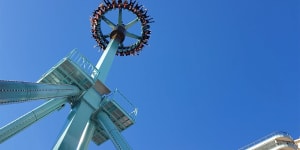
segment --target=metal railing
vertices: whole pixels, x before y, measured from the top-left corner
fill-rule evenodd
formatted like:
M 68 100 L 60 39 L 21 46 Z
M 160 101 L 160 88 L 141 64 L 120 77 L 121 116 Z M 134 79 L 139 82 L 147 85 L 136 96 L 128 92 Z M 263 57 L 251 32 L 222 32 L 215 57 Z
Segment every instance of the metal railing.
M 120 106 L 120 108 L 122 108 L 127 115 L 134 121 L 135 121 L 138 111 L 138 108 L 133 105 L 128 99 L 128 98 L 123 95 L 118 89 L 115 89 L 111 94 L 107 95 L 108 98 L 116 102 L 116 104 Z
M 261 142 L 262 142 L 267 139 L 277 135 L 283 135 L 290 138 L 291 140 L 292 138 L 287 132 L 279 131 L 278 132 L 274 132 L 270 134 L 255 141 L 239 149 L 240 150 L 245 150 Z
M 97 78 L 99 74 L 99 70 L 91 63 L 90 62 L 88 59 L 81 54 L 75 49 L 70 52 L 70 54 L 66 57 L 73 62 L 79 67 L 87 74 L 91 76 L 91 78 L 95 81 Z

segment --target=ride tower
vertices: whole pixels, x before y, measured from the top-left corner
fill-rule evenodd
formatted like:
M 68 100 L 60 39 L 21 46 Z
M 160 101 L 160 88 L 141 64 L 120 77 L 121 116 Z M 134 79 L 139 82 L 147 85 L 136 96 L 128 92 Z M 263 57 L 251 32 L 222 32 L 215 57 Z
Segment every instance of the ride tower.
M 46 73 L 35 83 L 15 81 L 0 81 L 0 104 L 23 102 L 31 100 L 48 99 L 45 103 L 17 119 L 10 123 L 0 129 L 0 144 L 6 140 L 55 110 L 61 109 L 66 103 L 70 104 L 72 109 L 67 118 L 67 122 L 55 144 L 52 149 L 87 149 L 90 142 L 92 140 L 99 145 L 109 139 L 112 141 L 116 149 L 123 150 L 131 149 L 129 145 L 123 137 L 120 132 L 126 129 L 135 123 L 135 117 L 137 113 L 137 109 L 117 90 L 112 93 L 105 83 L 107 76 L 115 56 L 125 56 L 138 55 L 141 50 L 148 42 L 151 33 L 149 24 L 153 22 L 152 18 L 147 14 L 147 9 L 135 1 L 119 0 L 104 0 L 93 13 L 91 19 L 92 35 L 103 52 L 96 66 L 92 65 L 86 58 L 74 50 L 66 57 L 60 61 Z M 128 30 L 136 24 L 140 24 L 141 28 L 141 34 L 130 33 Z M 124 25 L 123 18 L 124 11 L 136 17 Z M 116 24 L 107 17 L 110 12 L 117 12 L 117 22 Z M 127 106 L 112 97 L 117 94 L 122 96 Z M 102 29 L 105 24 L 111 30 L 108 34 Z M 131 38 L 130 42 L 126 42 L 127 38 Z

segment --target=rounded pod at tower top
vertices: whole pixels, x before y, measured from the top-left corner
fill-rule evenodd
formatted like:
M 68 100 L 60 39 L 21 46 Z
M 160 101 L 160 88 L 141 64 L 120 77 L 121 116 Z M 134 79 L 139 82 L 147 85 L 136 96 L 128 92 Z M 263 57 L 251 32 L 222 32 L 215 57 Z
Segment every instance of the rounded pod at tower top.
M 149 24 L 154 22 L 152 18 L 147 14 L 147 9 L 145 9 L 143 5 L 138 4 L 136 1 L 132 0 L 128 1 L 129 0 L 104 0 L 104 3 L 101 3 L 98 7 L 93 13 L 93 15 L 91 18 L 91 24 L 92 28 L 91 30 L 93 38 L 96 40 L 97 44 L 100 48 L 100 49 L 105 50 L 109 42 L 109 38 L 111 38 L 113 33 L 118 29 L 124 29 L 124 36 L 119 45 L 116 55 L 123 56 L 138 55 L 142 48 L 146 45 L 148 45 L 148 41 L 150 37 L 151 32 Z M 126 24 L 123 24 L 123 10 L 130 11 L 136 18 Z M 117 24 L 114 23 L 107 18 L 106 15 L 108 12 L 118 10 L 118 20 Z M 127 30 L 138 22 L 140 22 L 141 28 L 141 33 L 138 35 L 130 32 Z M 112 32 L 105 34 L 101 26 L 101 22 L 107 23 L 108 27 L 112 29 Z M 126 41 L 126 37 L 134 39 L 134 42 L 127 45 L 122 41 Z

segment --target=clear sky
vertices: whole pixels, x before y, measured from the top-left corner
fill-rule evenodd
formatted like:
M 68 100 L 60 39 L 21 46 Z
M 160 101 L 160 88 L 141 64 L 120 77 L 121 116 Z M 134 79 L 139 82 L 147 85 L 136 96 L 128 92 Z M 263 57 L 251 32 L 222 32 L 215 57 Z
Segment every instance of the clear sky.
M 136 124 L 122 133 L 135 150 L 200 149 L 219 149 L 230 150 L 237 149 L 275 131 L 286 131 L 294 138 L 298 138 L 300 134 L 299 102 L 300 92 L 300 0 L 224 0 L 154 1 L 139 0 L 149 9 L 149 13 L 156 21 L 151 25 L 152 35 L 149 42 L 150 46 L 145 47 L 139 56 L 121 57 L 116 57 L 106 83 L 108 87 L 112 89 L 117 88 L 138 107 L 139 111 Z M 35 82 L 49 69 L 72 50 L 76 48 L 92 62 L 96 63 L 102 53 L 92 46 L 96 44 L 90 33 L 90 23 L 89 19 L 93 12 L 101 1 L 94 0 L 86 1 L 57 0 L 45 1 L 34 0 L 20 1 L 12 0 L 8 1 L 0 0 L 0 80 L 15 80 Z M 0 149 L 51 149 L 63 127 L 70 108 L 68 106 L 60 111 L 56 111 L 0 145 Z M 2 126 L 41 104 L 45 100 L 40 101 L 0 106 L 0 125 Z M 88 148 L 114 150 L 113 144 L 109 141 L 98 147 L 92 142 Z

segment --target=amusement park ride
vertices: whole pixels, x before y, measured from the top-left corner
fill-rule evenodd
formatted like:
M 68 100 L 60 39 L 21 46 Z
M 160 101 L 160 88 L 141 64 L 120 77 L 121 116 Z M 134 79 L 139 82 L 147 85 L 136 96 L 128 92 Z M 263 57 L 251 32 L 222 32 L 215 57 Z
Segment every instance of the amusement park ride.
M 119 133 L 135 123 L 135 117 L 138 110 L 125 98 L 127 106 L 123 105 L 111 97 L 116 94 L 122 94 L 117 91 L 112 92 L 105 86 L 105 81 L 115 56 L 124 56 L 137 55 L 148 41 L 151 33 L 149 24 L 153 22 L 143 5 L 139 5 L 136 1 L 118 0 L 104 0 L 94 12 L 91 18 L 92 35 L 103 52 L 96 66 L 92 65 L 86 58 L 74 50 L 66 57 L 60 61 L 46 73 L 35 83 L 16 81 L 0 81 L 0 104 L 6 104 L 20 102 L 26 102 L 30 100 L 48 99 L 45 103 L 1 128 L 0 129 L 0 144 L 37 121 L 54 111 L 60 109 L 67 103 L 71 105 L 71 110 L 68 116 L 66 125 L 52 149 L 87 149 L 91 140 L 98 145 L 110 139 L 113 143 L 116 149 L 123 150 L 131 149 L 123 136 Z M 118 20 L 116 24 L 107 18 L 106 14 L 111 11 L 118 11 Z M 124 10 L 135 16 L 136 18 L 126 24 L 123 23 L 123 16 Z M 142 26 L 140 35 L 129 32 L 128 29 L 138 23 Z M 107 34 L 103 31 L 103 24 L 111 28 L 111 32 Z M 129 45 L 125 42 L 129 37 L 135 41 Z

